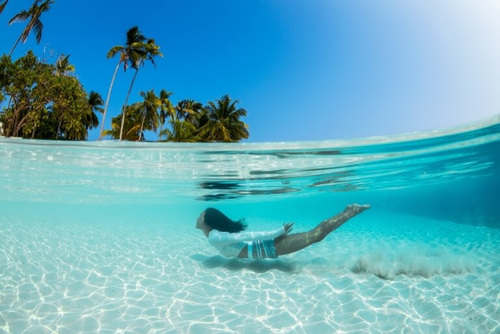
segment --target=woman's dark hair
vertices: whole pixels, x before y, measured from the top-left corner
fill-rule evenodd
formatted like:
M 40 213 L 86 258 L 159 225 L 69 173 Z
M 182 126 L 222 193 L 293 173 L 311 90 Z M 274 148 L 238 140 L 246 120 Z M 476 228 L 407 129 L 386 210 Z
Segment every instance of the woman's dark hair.
M 205 224 L 214 229 L 219 230 L 217 231 L 236 233 L 245 230 L 247 226 L 245 225 L 243 220 L 234 221 L 230 219 L 220 211 L 214 208 L 207 208 L 205 211 L 204 220 Z

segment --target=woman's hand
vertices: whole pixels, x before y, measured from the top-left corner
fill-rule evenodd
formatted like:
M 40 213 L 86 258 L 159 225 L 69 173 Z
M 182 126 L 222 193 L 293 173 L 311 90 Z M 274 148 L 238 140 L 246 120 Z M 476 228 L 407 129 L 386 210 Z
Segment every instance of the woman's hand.
M 294 223 L 287 223 L 283 225 L 283 226 L 285 233 L 286 234 L 287 234 L 292 231 Z

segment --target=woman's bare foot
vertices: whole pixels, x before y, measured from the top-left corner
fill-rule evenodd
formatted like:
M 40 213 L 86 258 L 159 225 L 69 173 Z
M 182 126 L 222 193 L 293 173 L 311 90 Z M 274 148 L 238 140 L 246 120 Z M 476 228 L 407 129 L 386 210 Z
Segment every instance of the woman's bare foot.
M 352 216 L 354 216 L 372 207 L 368 204 L 362 205 L 354 203 L 355 204 L 351 204 L 346 207 L 345 212 L 348 212 L 352 214 Z
M 349 204 L 344 211 L 339 214 L 328 219 L 320 224 L 321 230 L 321 234 L 325 235 L 325 236 L 341 226 L 343 224 L 351 218 L 372 207 L 369 205 Z

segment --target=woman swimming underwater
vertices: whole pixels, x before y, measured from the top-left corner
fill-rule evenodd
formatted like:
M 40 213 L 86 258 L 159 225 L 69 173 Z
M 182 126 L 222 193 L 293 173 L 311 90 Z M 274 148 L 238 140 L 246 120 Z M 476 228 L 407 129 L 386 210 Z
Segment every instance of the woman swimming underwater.
M 322 240 L 330 233 L 339 227 L 348 220 L 371 207 L 368 205 L 350 204 L 342 212 L 324 221 L 308 232 L 293 234 L 289 234 L 293 227 L 293 223 L 287 223 L 278 229 L 266 232 L 242 232 L 246 229 L 246 225 L 240 220 L 236 221 L 231 220 L 220 211 L 213 208 L 209 208 L 203 211 L 197 220 L 196 228 L 201 230 L 208 239 L 209 244 L 215 247 L 223 256 L 255 259 L 276 258 L 280 255 L 290 254 L 307 247 Z

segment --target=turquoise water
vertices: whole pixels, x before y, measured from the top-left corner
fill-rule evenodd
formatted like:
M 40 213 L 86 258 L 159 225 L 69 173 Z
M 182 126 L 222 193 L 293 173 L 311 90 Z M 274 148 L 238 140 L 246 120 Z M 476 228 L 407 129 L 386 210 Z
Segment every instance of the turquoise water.
M 350 333 L 423 332 L 466 332 L 491 333 L 500 332 L 500 259 L 500 117 L 478 124 L 444 131 L 346 141 L 238 144 L 189 144 L 90 142 L 81 143 L 0 139 L 0 333 L 42 333 L 107 332 L 111 333 L 182 332 L 270 332 L 317 333 L 337 331 Z M 271 229 L 293 220 L 297 232 L 308 230 L 353 202 L 372 204 L 372 208 L 344 225 L 321 242 L 297 253 L 274 260 L 255 261 L 222 258 L 208 244 L 205 237 L 194 228 L 197 215 L 208 206 L 217 207 L 233 218 L 245 218 L 251 230 Z

